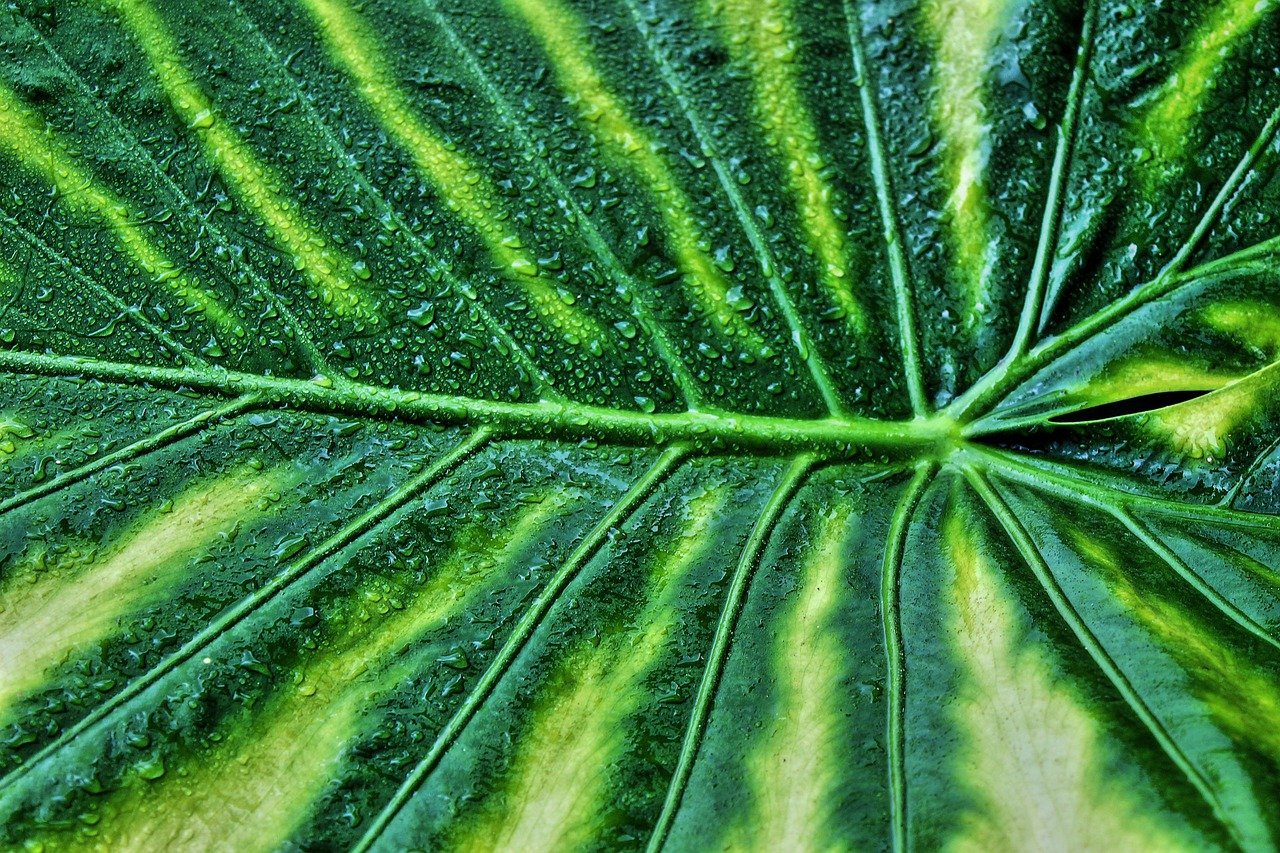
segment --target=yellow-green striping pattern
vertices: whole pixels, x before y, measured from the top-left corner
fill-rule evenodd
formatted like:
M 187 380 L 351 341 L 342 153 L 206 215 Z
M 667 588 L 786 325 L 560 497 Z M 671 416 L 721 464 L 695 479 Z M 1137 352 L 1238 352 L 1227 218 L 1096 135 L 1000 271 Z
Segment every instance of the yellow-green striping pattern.
M 788 2 L 781 0 L 757 3 L 740 0 L 714 0 L 708 17 L 723 24 L 730 48 L 750 70 L 755 96 L 755 111 L 761 130 L 783 165 L 808 246 L 818 259 L 824 290 L 844 318 L 860 335 L 867 332 L 867 316 L 856 291 L 858 283 L 857 259 L 847 238 L 848 226 L 837 213 L 839 203 L 835 189 L 823 174 L 827 167 L 813 123 L 810 106 L 803 99 L 796 65 L 803 51 Z
M 234 527 L 271 510 L 271 500 L 296 483 L 296 474 L 286 468 L 261 471 L 247 466 L 192 485 L 163 506 L 148 512 L 102 550 L 86 542 L 51 553 L 35 544 L 0 582 L 6 616 L 0 627 L 0 720 L 9 719 L 15 701 L 43 686 L 51 670 L 66 659 L 109 637 L 122 619 L 143 608 L 163 601 L 192 569 L 192 562 Z
M 1232 50 L 1276 5 L 1272 0 L 1224 0 L 1210 8 L 1195 30 L 1189 34 L 1177 56 L 1175 69 L 1140 118 L 1141 128 L 1148 138 L 1158 161 L 1165 164 L 1177 162 L 1184 157 L 1195 117 L 1208 105 L 1213 86 Z
M 20 101 L 15 92 L 0 82 L 0 151 L 19 162 L 27 170 L 45 180 L 61 203 L 78 216 L 101 222 L 113 233 L 118 244 L 131 260 L 158 288 L 171 294 L 182 312 L 196 314 L 204 318 L 214 330 L 232 340 L 246 336 L 244 321 L 213 291 L 190 278 L 179 263 L 169 258 L 148 234 L 138 215 L 124 201 L 98 182 L 64 148 L 35 111 Z
M 852 562 L 846 545 L 857 522 L 852 505 L 834 506 L 820 519 L 799 565 L 798 591 L 785 605 L 769 663 L 778 692 L 773 716 L 748 751 L 749 809 L 742 821 L 733 824 L 725 843 L 731 849 L 830 851 L 851 849 L 830 826 L 834 817 L 830 802 L 843 767 L 837 757 L 841 725 L 849 698 L 840 694 L 846 667 L 833 621 L 846 593 L 844 577 Z
M 1280 323 L 1277 305 L 1280 95 L 1275 0 L 1050 3 L 1046 0 L 759 0 L 288 0 L 72 0 L 13 4 L 0 13 L 0 849 L 997 851 L 1146 849 L 1262 852 L 1280 848 L 1280 667 L 1280 535 Z
M 334 767 L 349 759 L 343 754 L 363 733 L 380 694 L 390 691 L 426 663 L 414 650 L 425 636 L 447 624 L 516 572 L 549 523 L 566 508 L 572 497 L 566 490 L 533 496 L 498 529 L 464 528 L 456 536 L 431 577 L 420 589 L 406 590 L 377 577 L 351 591 L 343 609 L 329 615 L 333 626 L 324 642 L 293 669 L 293 675 L 261 705 L 230 721 L 208 749 L 174 761 L 144 764 L 111 798 L 94 824 L 93 844 L 116 849 L 212 847 L 256 851 L 276 850 L 307 817 L 325 789 Z
M 582 848 L 599 836 L 612 784 L 606 768 L 617 763 L 627 748 L 626 721 L 653 701 L 644 683 L 678 626 L 678 599 L 686 571 L 702 557 L 713 542 L 713 528 L 729 494 L 722 485 L 692 499 L 684 512 L 683 527 L 670 546 L 660 550 L 652 559 L 643 608 L 623 624 L 607 626 L 595 642 L 576 642 L 555 665 L 534 703 L 514 754 L 497 790 L 449 834 L 449 847 L 467 851 L 498 851 L 517 846 L 533 852 Z
M 256 154 L 235 129 L 222 119 L 194 76 L 166 24 L 148 0 L 111 0 L 110 4 L 135 37 L 174 112 L 201 143 L 209 159 L 234 188 L 239 199 L 254 211 L 271 234 L 278 249 L 306 276 L 323 305 L 339 316 L 350 314 L 367 322 L 378 322 L 376 301 L 351 260 L 306 219 L 296 202 L 289 199 L 280 179 Z
M 334 59 L 347 71 L 381 126 L 411 155 L 417 166 L 439 191 L 449 211 L 463 220 L 480 235 L 497 265 L 523 288 L 538 314 L 575 346 L 600 345 L 602 333 L 599 322 L 576 307 L 557 290 L 504 213 L 503 203 L 490 178 L 453 145 L 440 137 L 415 111 L 402 93 L 375 40 L 355 11 L 343 3 L 329 0 L 305 0 Z
M 1263 755 L 1273 765 L 1280 765 L 1280 733 L 1273 724 L 1280 716 L 1280 689 L 1273 666 L 1266 665 L 1231 642 L 1228 635 L 1168 597 L 1136 585 L 1126 569 L 1116 545 L 1080 530 L 1072 530 L 1073 540 L 1089 564 L 1102 572 L 1119 605 L 1183 668 L 1192 693 L 1205 705 L 1212 720 L 1234 740 Z
M 946 183 L 950 193 L 946 206 L 949 241 L 955 254 L 955 268 L 962 286 L 961 301 L 966 310 L 975 311 L 987 297 L 986 286 L 994 259 L 990 253 L 989 215 L 986 182 L 990 151 L 987 96 L 988 58 L 1008 20 L 1015 0 L 928 0 L 922 8 L 935 48 L 933 119 L 942 143 Z
M 962 504 L 953 504 L 944 522 L 943 536 L 954 573 L 948 628 L 964 680 L 950 712 L 966 741 L 953 760 L 954 772 L 973 803 L 959 819 L 960 830 L 947 842 L 948 849 L 970 853 L 994 850 L 1067 849 L 1092 850 L 1114 845 L 1127 849 L 1190 850 L 1195 848 L 1170 828 L 1144 814 L 1142 805 L 1124 784 L 1108 779 L 1110 740 L 1088 708 L 1061 680 L 1016 610 L 1001 574 L 1021 568 L 998 562 L 977 536 L 978 525 Z
M 667 237 L 690 295 L 717 330 L 739 348 L 756 355 L 765 348 L 765 341 L 734 305 L 729 295 L 736 283 L 724 267 L 732 262 L 717 260 L 696 216 L 693 202 L 646 129 L 632 118 L 626 105 L 610 87 L 602 73 L 583 34 L 583 26 L 571 9 L 557 0 L 504 0 L 504 5 L 526 25 L 542 47 L 564 91 L 572 93 L 571 100 L 580 117 L 610 159 L 635 176 L 652 197 L 666 227 Z

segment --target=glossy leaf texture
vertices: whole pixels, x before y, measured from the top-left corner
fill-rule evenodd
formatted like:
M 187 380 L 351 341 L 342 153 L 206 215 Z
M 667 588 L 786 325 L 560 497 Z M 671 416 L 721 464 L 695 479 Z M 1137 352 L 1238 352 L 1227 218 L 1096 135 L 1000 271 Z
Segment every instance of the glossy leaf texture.
M 0 10 L 0 847 L 19 849 L 1271 850 L 1280 845 L 1280 151 L 1280 12 L 1272 0 L 464 0 L 57 0 L 19 0 Z

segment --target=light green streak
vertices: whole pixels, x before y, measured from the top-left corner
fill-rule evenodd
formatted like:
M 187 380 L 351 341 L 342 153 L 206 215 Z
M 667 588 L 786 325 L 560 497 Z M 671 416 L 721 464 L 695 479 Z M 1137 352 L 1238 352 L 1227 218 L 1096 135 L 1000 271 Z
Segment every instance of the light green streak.
M 367 104 L 383 129 L 412 157 L 416 165 L 442 195 L 449 209 L 479 234 L 497 264 L 525 291 L 538 315 L 574 345 L 603 347 L 604 333 L 598 321 L 565 301 L 511 226 L 504 221 L 506 204 L 486 174 L 421 120 L 405 96 L 373 36 L 356 13 L 342 3 L 331 0 L 303 0 L 333 57 L 355 81 L 360 98 Z
M 846 545 L 854 508 L 846 505 L 833 508 L 820 520 L 799 573 L 799 590 L 779 615 L 771 660 L 778 696 L 774 713 L 747 756 L 751 796 L 749 813 L 732 830 L 726 843 L 729 849 L 807 853 L 835 853 L 853 848 L 828 823 L 832 817 L 832 798 L 842 773 L 841 724 L 849 713 L 850 696 L 845 692 L 846 651 L 834 626 L 850 566 Z
M 260 159 L 220 115 L 184 64 L 179 47 L 156 11 L 144 0 L 112 0 L 112 7 L 135 36 L 174 111 L 201 142 L 210 162 L 219 169 L 243 202 L 256 213 L 277 246 L 309 280 L 324 304 L 338 316 L 354 315 L 369 323 L 380 322 L 373 302 L 363 291 L 352 262 L 307 220 L 296 201 L 288 197 L 280 177 Z
M 953 771 L 974 802 L 961 816 L 959 831 L 947 843 L 947 850 L 981 853 L 1035 850 L 1190 850 L 1186 840 L 1149 814 L 1127 786 L 1109 776 L 1104 730 L 1069 691 L 1063 689 L 1043 653 L 1026 638 L 989 551 L 973 536 L 974 520 L 953 507 L 944 524 L 943 537 L 948 557 L 956 573 L 951 589 L 949 632 L 966 680 L 952 702 L 952 715 L 968 741 L 953 759 Z
M 611 774 L 604 768 L 615 767 L 625 748 L 625 720 L 653 699 L 641 683 L 660 657 L 677 624 L 682 578 L 716 541 L 711 528 L 723 511 L 728 495 L 723 486 L 691 499 L 686 512 L 687 521 L 671 547 L 662 550 L 654 563 L 640 613 L 598 642 L 582 642 L 567 654 L 547 681 L 552 687 L 538 697 L 528 725 L 517 740 L 517 755 L 499 794 L 490 799 L 450 842 L 448 848 L 471 853 L 517 849 L 534 853 L 580 849 L 599 836 Z
M 975 313 L 984 301 L 986 281 L 993 260 L 989 255 L 989 223 L 988 202 L 984 182 L 989 146 L 985 86 L 995 44 L 1011 11 L 1013 0 L 932 0 L 924 7 L 924 16 L 935 43 L 934 83 L 936 90 L 933 102 L 934 121 L 943 139 L 943 171 L 951 190 L 947 203 L 950 238 L 965 291 L 965 309 Z
M 149 238 L 128 205 L 83 169 L 33 110 L 23 103 L 11 89 L 0 82 L 0 150 L 15 158 L 26 169 L 45 178 L 56 191 L 62 204 L 79 215 L 92 217 L 104 222 L 134 264 L 183 303 L 188 311 L 202 315 L 221 333 L 237 339 L 245 337 L 246 332 L 239 318 L 210 291 L 198 285 Z
M 719 332 L 747 351 L 758 354 L 766 350 L 766 343 L 731 303 L 728 295 L 734 284 L 710 257 L 708 244 L 695 214 L 696 206 L 678 182 L 656 144 L 630 116 L 623 102 L 611 91 L 593 61 L 593 54 L 579 18 L 559 0 L 505 0 L 505 5 L 527 25 L 548 55 L 563 90 L 573 99 L 586 126 L 619 165 L 637 177 L 653 197 L 666 227 L 666 236 L 675 255 L 684 283 L 694 300 Z
M 836 193 L 821 172 L 828 166 L 796 73 L 800 46 L 787 3 L 782 0 L 713 0 L 712 18 L 723 23 L 731 50 L 750 69 L 754 86 L 756 114 L 767 141 L 783 163 L 808 245 L 819 260 L 821 281 L 830 298 L 858 334 L 868 333 L 866 313 L 852 289 L 851 249 L 847 237 L 850 226 L 836 215 Z
M 1159 162 L 1168 163 L 1180 159 L 1191 136 L 1191 125 L 1206 103 L 1216 78 L 1236 43 L 1251 31 L 1274 6 L 1273 0 L 1225 0 L 1218 4 L 1188 39 L 1183 58 L 1141 118 L 1141 128 L 1154 147 Z

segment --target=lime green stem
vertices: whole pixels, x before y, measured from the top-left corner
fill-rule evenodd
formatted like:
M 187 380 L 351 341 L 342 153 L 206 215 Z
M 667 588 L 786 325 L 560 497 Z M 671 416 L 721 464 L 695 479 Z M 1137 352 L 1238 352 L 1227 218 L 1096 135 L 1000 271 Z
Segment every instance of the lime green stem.
M 450 396 L 366 385 L 338 378 L 319 377 L 309 380 L 251 374 L 214 367 L 167 368 L 5 351 L 0 354 L 0 370 L 56 376 L 85 376 L 107 381 L 200 391 L 236 397 L 254 394 L 263 406 L 284 405 L 297 410 L 442 424 L 488 426 L 497 437 L 552 437 L 571 440 L 598 440 L 648 446 L 688 444 L 704 452 L 760 451 L 780 456 L 811 452 L 823 458 L 902 454 L 918 457 L 938 457 L 955 447 L 960 435 L 954 421 L 939 417 L 897 421 L 848 418 L 800 419 L 753 415 L 731 415 L 692 411 L 654 414 L 562 401 L 510 402 Z

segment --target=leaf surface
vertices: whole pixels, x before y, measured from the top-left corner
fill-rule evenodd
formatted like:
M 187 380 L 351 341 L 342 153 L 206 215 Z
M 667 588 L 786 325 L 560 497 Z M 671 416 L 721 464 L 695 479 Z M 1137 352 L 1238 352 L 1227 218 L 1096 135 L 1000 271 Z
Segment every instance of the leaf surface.
M 17 2 L 0 14 L 0 837 L 8 847 L 137 849 L 1274 849 L 1280 842 L 1280 503 L 1280 303 L 1276 295 L 1280 20 L 1270 0 L 844 2 L 608 0 L 77 2 Z

